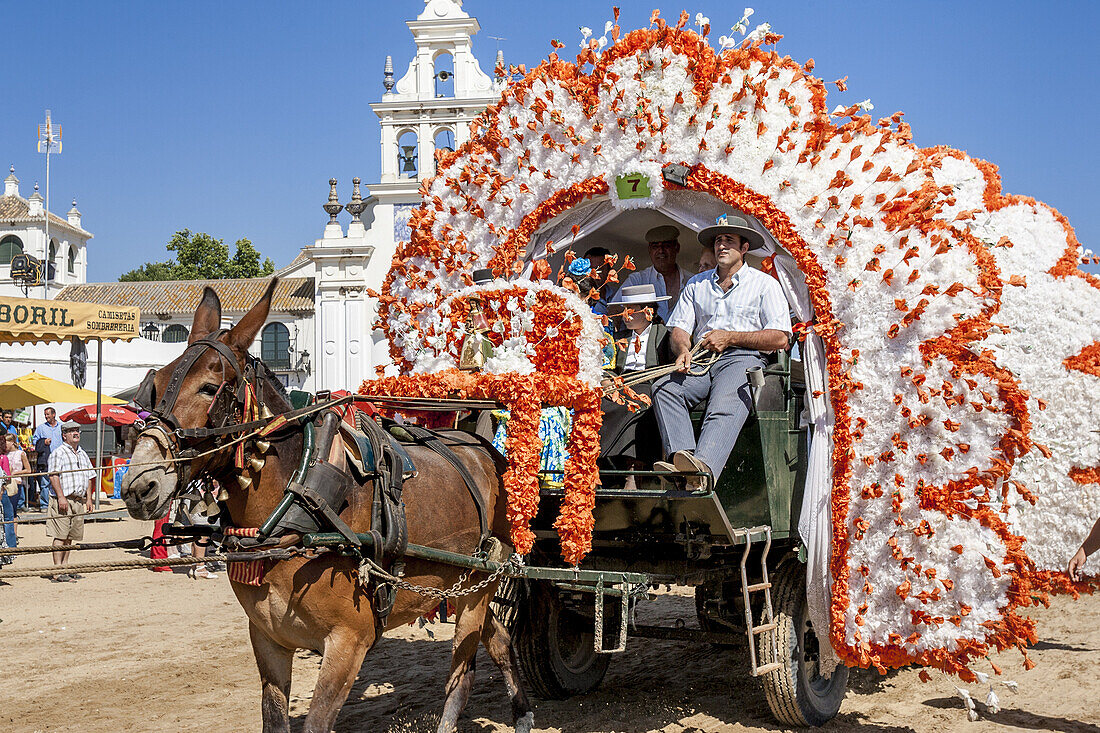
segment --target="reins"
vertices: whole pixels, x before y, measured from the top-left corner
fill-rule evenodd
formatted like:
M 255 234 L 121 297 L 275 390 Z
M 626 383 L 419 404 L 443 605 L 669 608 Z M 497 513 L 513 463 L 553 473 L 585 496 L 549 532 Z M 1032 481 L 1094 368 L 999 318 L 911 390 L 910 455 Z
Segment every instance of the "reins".
M 618 391 L 623 387 L 629 387 L 651 381 L 679 371 L 679 366 L 675 364 L 659 366 L 632 372 L 628 375 L 615 380 L 613 385 L 603 390 L 604 397 Z M 702 376 L 708 373 L 710 369 L 720 356 L 722 352 L 707 352 L 702 346 L 702 342 L 698 342 L 689 352 L 689 361 L 687 374 L 694 376 Z

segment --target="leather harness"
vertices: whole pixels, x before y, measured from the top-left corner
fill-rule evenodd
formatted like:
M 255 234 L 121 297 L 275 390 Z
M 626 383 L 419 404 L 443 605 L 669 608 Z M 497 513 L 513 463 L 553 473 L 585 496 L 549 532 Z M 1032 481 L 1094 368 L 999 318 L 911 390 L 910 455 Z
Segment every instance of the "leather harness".
M 373 453 L 363 478 L 374 482 L 369 548 L 363 544 L 357 535 L 340 517 L 352 489 L 359 484 L 351 474 L 326 461 L 342 412 L 337 408 L 354 397 L 334 398 L 328 406 L 308 405 L 264 419 L 242 422 L 248 391 L 255 395 L 261 364 L 246 363 L 242 372 L 234 352 L 219 339 L 227 330 L 220 330 L 189 345 L 174 368 L 163 394 L 157 400 L 154 369 L 148 372 L 133 400 L 151 413 L 140 435 L 155 440 L 171 458 L 189 458 L 199 454 L 195 445 L 220 437 L 258 430 L 281 418 L 287 428 L 299 425 L 304 415 L 321 415 L 317 445 L 308 460 L 304 476 L 291 478 L 285 491 L 295 498 L 271 535 L 336 530 L 357 553 L 399 570 L 408 543 L 407 526 L 402 491 L 406 470 L 411 465 L 406 452 L 392 432 L 404 432 L 416 443 L 440 455 L 459 473 L 473 500 L 478 514 L 480 535 L 479 550 L 485 547 L 491 531 L 486 503 L 470 471 L 434 431 L 414 426 L 390 424 L 391 431 L 358 410 L 357 423 Z M 210 348 L 222 359 L 222 380 L 208 410 L 207 424 L 198 428 L 181 428 L 174 412 L 184 380 L 197 361 Z M 384 617 L 393 605 L 394 589 L 375 588 L 377 612 Z M 233 368 L 235 385 L 226 376 L 225 365 Z M 180 487 L 187 485 L 185 473 L 181 470 Z

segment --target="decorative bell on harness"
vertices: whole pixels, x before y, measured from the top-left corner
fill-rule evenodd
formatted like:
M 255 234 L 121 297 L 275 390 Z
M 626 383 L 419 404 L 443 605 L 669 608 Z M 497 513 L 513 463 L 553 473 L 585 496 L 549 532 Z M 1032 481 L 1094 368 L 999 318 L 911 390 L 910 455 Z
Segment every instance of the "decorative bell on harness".
M 219 484 L 216 499 L 218 502 L 227 501 L 229 498 L 229 494 L 226 488 Z
M 240 473 L 237 478 L 237 481 L 240 487 L 244 489 L 248 489 L 252 486 L 253 482 L 251 478 L 244 473 Z
M 249 459 L 249 466 L 253 471 L 258 472 L 264 467 L 265 463 L 265 459 L 261 456 L 253 454 Z
M 466 335 L 463 340 L 459 364 L 459 368 L 463 370 L 477 370 L 482 368 L 487 360 L 492 356 L 493 345 L 486 335 L 490 329 L 486 318 L 482 310 L 480 297 L 473 295 L 468 297 L 469 313 L 465 326 Z
M 204 514 L 208 517 L 213 517 L 219 514 L 220 509 L 213 493 L 207 490 L 204 495 Z
M 274 417 L 274 415 L 265 403 L 261 403 L 261 408 L 260 415 L 262 419 L 270 419 Z
M 266 454 L 270 450 L 271 446 L 271 442 L 261 439 L 257 439 L 253 441 L 253 445 L 260 455 Z

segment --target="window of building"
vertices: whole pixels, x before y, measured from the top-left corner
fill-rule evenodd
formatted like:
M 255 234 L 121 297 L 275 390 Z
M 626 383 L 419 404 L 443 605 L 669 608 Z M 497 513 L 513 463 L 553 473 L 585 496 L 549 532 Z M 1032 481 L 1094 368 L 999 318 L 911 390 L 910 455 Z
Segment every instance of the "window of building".
M 161 339 L 164 343 L 179 343 L 186 342 L 189 335 L 189 331 L 185 326 L 178 324 L 172 324 L 167 327 L 162 334 Z
M 453 131 L 448 128 L 442 128 L 436 131 L 434 138 L 434 144 L 436 151 L 444 151 L 449 152 L 455 150 L 455 139 Z
M 273 369 L 289 369 L 291 365 L 290 358 L 290 341 L 288 328 L 282 323 L 275 322 L 268 325 L 263 329 L 261 339 L 261 359 L 269 367 Z
M 58 248 L 58 244 L 56 239 L 51 239 L 49 250 L 49 260 L 52 264 L 56 259 Z
M 20 239 L 14 235 L 9 235 L 0 240 L 0 265 L 10 265 L 13 257 L 17 254 L 23 254 L 23 245 Z
M 398 141 L 398 178 L 416 178 L 418 174 L 418 137 L 415 131 L 407 130 L 400 134 Z
M 454 69 L 453 58 L 449 53 L 441 52 L 433 59 L 434 85 L 434 96 L 438 98 L 450 97 L 454 97 Z
M 70 246 L 67 259 L 67 270 L 69 274 L 76 274 L 76 266 L 77 252 L 75 246 Z
M 160 330 L 156 324 L 152 322 L 147 322 L 140 327 L 140 332 L 143 337 L 151 341 L 160 341 L 161 337 L 161 333 Z

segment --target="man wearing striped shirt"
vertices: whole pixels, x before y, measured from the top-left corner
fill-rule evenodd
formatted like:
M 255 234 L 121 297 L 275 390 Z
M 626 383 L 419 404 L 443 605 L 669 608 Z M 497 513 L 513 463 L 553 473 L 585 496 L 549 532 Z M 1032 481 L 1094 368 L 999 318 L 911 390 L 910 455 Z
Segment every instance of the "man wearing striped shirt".
M 787 348 L 792 331 L 789 307 L 777 280 L 746 265 L 744 254 L 763 245 L 763 237 L 742 218 L 728 215 L 699 233 L 700 243 L 714 251 L 717 267 L 690 278 L 667 324 L 679 370 L 654 384 L 654 405 L 668 461 L 657 461 L 656 470 L 709 473 L 717 480 L 749 414 L 751 401 L 746 370 L 765 364 L 763 353 Z M 706 373 L 697 377 L 688 373 L 693 341 L 719 356 Z M 707 399 L 707 407 L 698 442 L 693 432 L 689 411 Z M 702 484 L 701 476 L 688 481 L 693 487 Z
M 52 451 L 49 458 L 48 468 L 53 494 L 49 501 L 46 529 L 48 536 L 53 538 L 53 558 L 55 566 L 65 566 L 68 562 L 70 551 L 66 548 L 75 542 L 80 542 L 84 535 L 84 513 L 92 511 L 96 474 L 87 453 L 80 446 L 81 426 L 73 421 L 66 421 L 61 427 L 63 444 Z M 60 574 L 53 577 L 53 582 L 70 582 L 83 577 L 76 574 Z

